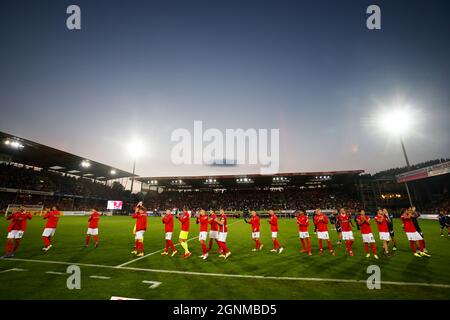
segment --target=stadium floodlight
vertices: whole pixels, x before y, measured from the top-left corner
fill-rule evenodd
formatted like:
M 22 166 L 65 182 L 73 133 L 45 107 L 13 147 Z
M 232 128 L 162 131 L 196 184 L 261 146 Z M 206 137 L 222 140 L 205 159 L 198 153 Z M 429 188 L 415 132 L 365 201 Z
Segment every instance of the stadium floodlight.
M 392 110 L 393 111 L 386 112 L 380 115 L 378 120 L 379 124 L 383 130 L 393 135 L 398 136 L 402 136 L 406 134 L 408 129 L 411 125 L 413 121 L 412 122 L 411 112 L 409 112 L 408 107 L 403 107 L 405 108 L 400 108 Z
M 142 141 L 138 139 L 133 139 L 135 140 L 131 140 L 127 145 L 127 150 L 130 155 L 135 159 L 140 157 L 143 154 L 144 150 L 144 145 Z
M 115 175 L 117 173 L 116 170 L 112 169 L 110 172 L 111 175 Z
M 4 141 L 5 145 L 10 145 L 10 140 L 6 140 Z
M 388 133 L 392 136 L 399 138 L 406 163 L 407 168 L 410 169 L 410 165 L 408 157 L 406 151 L 403 139 L 406 134 L 407 134 L 409 129 L 415 125 L 414 120 L 418 118 L 418 116 L 414 114 L 414 110 L 411 110 L 410 106 L 406 105 L 405 106 L 396 108 L 392 110 L 383 112 L 378 116 L 377 123 L 383 131 Z M 411 195 L 408 186 L 407 182 L 405 182 L 405 186 L 407 193 L 410 205 L 413 206 Z
M 88 160 L 84 160 L 81 162 L 81 166 L 84 168 L 89 168 L 91 165 L 89 161 Z

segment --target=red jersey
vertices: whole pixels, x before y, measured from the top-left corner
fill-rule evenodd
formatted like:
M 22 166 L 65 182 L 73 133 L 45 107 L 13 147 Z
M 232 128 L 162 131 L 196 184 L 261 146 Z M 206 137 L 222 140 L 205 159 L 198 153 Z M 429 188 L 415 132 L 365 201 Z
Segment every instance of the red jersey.
M 209 220 L 207 215 L 200 215 L 197 219 L 200 225 L 200 232 L 204 232 L 208 231 L 208 228 Z
M 187 231 L 188 233 L 190 226 L 190 216 L 188 212 L 186 211 L 184 211 L 182 216 L 178 218 L 181 223 L 181 231 Z
M 217 215 L 216 214 L 212 214 L 211 213 L 209 222 L 211 226 L 210 225 L 210 230 L 213 231 L 218 231 L 219 229 L 219 225 L 216 220 L 217 219 Z
M 259 216 L 255 215 L 256 216 L 252 216 L 248 222 L 246 223 L 251 224 L 252 228 L 252 232 L 259 232 L 260 230 L 260 220 Z
M 314 217 L 314 223 L 317 227 L 317 231 L 320 232 L 324 232 L 328 231 L 327 225 L 328 223 L 328 218 L 325 214 L 321 213 L 322 214 L 316 214 Z
M 269 223 L 271 227 L 271 231 L 274 232 L 278 232 L 278 224 L 277 220 L 278 220 L 277 216 L 275 214 L 270 217 Z
M 366 216 L 359 215 L 357 219 L 357 221 L 360 226 L 361 235 L 362 234 L 368 234 L 372 233 L 372 230 L 370 224 L 370 217 Z
M 375 218 L 374 218 L 377 224 L 378 230 L 380 232 L 389 232 L 388 224 L 386 219 L 384 215 L 376 215 Z
M 146 231 L 147 229 L 147 215 L 148 214 L 144 213 L 137 212 L 132 215 L 133 220 L 134 219 L 136 219 L 136 231 Z
M 45 228 L 56 228 L 60 217 L 60 213 L 58 210 L 54 210 L 44 214 L 43 218 L 47 220 Z
M 13 230 L 22 231 L 26 231 L 27 224 L 27 220 L 31 220 L 33 218 L 32 217 L 31 213 L 27 212 L 22 212 L 18 211 L 20 212 L 13 213 L 6 218 L 8 220 L 12 220 L 8 227 L 8 232 L 12 231 Z
M 165 232 L 173 232 L 174 226 L 173 214 L 169 214 L 162 218 L 162 221 L 165 226 Z
M 412 219 L 406 215 L 402 214 L 400 218 L 402 221 L 404 225 L 404 231 L 408 233 L 412 233 L 417 231 Z
M 222 223 L 224 224 L 220 225 L 220 232 L 224 232 L 223 233 L 227 232 L 227 218 L 226 214 L 222 214 L 221 216 L 221 220 L 223 220 Z
M 299 226 L 299 231 L 302 232 L 306 232 L 308 231 L 309 221 L 308 216 L 304 215 L 299 215 L 297 218 L 297 223 Z
M 88 220 L 89 224 L 88 223 L 88 228 L 90 228 L 94 229 L 98 228 L 98 225 L 100 217 L 100 213 L 96 212 L 93 212 L 90 216 Z
M 351 218 L 349 214 L 339 214 L 337 218 L 340 224 L 341 228 L 341 229 L 343 232 L 347 232 L 352 231 L 351 220 Z

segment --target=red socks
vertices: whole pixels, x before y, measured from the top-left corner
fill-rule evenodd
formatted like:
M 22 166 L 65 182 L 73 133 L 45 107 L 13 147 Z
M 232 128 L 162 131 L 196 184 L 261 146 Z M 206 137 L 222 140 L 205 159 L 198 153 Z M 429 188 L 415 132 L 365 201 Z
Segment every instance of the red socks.
M 410 243 L 410 247 L 412 252 L 415 253 L 416 251 L 416 246 L 415 241 L 409 241 Z
M 229 251 L 229 249 L 227 247 L 225 242 L 219 242 L 218 241 L 219 245 L 224 253 L 228 253 Z
M 204 256 L 207 252 L 206 244 L 203 242 L 201 244 L 202 248 L 202 252 Z
M 330 251 L 333 251 L 332 245 L 330 240 L 328 240 L 328 246 Z
M 306 241 L 302 238 L 300 238 L 301 243 L 302 247 L 302 250 L 305 251 L 306 251 L 305 242 Z
M 372 243 L 371 246 L 372 250 L 374 255 L 377 255 L 377 252 L 376 247 L 374 243 Z
M 261 244 L 260 243 L 259 239 L 255 240 L 255 248 L 258 249 L 259 249 Z
M 99 235 L 94 235 L 94 240 L 97 245 L 99 241 L 98 236 Z
M 319 248 L 321 252 L 323 249 L 323 243 L 322 239 L 319 239 Z
M 20 239 L 15 239 L 14 247 L 13 248 L 13 252 L 15 252 L 18 248 L 20 244 Z
M 47 247 L 51 244 L 49 237 L 43 237 L 43 241 L 46 248 Z
M 13 243 L 11 239 L 8 239 L 7 242 L 6 247 L 6 251 L 9 255 L 11 252 L 11 251 Z
M 273 239 L 274 248 L 276 251 L 277 248 L 281 248 L 281 246 L 277 240 L 278 239 Z
M 425 243 L 424 240 L 421 240 L 419 241 L 420 251 L 423 252 L 425 247 Z
M 311 248 L 309 236 L 307 239 L 306 237 L 306 241 L 308 252 L 311 252 Z
M 370 251 L 368 243 L 363 244 L 365 245 L 365 251 L 368 255 L 370 252 Z
M 90 241 L 90 235 L 87 235 L 86 238 L 86 245 L 87 247 Z

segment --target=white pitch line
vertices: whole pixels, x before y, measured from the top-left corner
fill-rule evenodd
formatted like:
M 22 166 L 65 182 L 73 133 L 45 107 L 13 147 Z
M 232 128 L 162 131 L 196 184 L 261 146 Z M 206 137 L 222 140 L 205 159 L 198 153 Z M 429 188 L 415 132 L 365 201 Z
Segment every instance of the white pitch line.
M 303 281 L 344 283 L 365 284 L 367 280 L 342 279 L 322 278 L 289 277 L 288 277 L 253 275 L 227 274 L 219 273 L 210 273 L 194 272 L 174 270 L 152 269 L 125 267 L 118 268 L 115 266 L 91 264 L 70 262 L 53 261 L 45 260 L 19 259 L 20 258 L 9 258 L 8 261 L 30 262 L 35 263 L 66 265 L 75 265 L 87 267 L 104 268 L 108 269 L 136 271 L 157 273 L 176 274 L 198 276 L 204 277 L 207 276 L 211 277 L 234 278 L 270 280 L 274 280 Z M 414 286 L 429 287 L 434 287 L 450 289 L 450 284 L 442 284 L 419 282 L 407 282 L 385 281 L 381 281 L 382 285 Z
M 13 271 L 16 272 L 20 272 L 29 271 L 25 269 L 15 268 L 11 268 L 13 269 L 9 269 L 1 271 L 0 272 L 1 273 L 5 273 Z
M 111 279 L 110 277 L 102 276 L 91 275 L 90 278 L 97 279 L 107 280 Z
M 162 249 L 161 249 L 143 256 L 129 261 L 115 267 L 120 268 L 130 264 L 148 257 L 165 250 L 165 248 L 164 248 Z M 187 240 L 186 241 L 186 242 L 190 242 L 191 241 L 199 238 L 199 236 L 195 236 L 197 237 L 193 237 Z M 243 220 L 237 220 L 239 221 L 234 221 L 234 222 L 228 225 L 229 226 L 241 221 Z M 178 243 L 174 245 L 179 247 L 180 243 Z
M 66 275 L 67 273 L 58 272 L 52 271 L 49 271 L 45 272 L 46 274 L 61 275 Z

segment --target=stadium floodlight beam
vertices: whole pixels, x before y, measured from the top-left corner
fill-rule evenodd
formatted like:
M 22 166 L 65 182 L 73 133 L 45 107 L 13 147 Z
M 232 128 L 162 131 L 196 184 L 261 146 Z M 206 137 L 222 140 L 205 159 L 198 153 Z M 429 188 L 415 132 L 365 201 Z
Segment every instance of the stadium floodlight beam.
M 408 171 L 410 168 L 410 164 L 407 153 L 405 147 L 403 138 L 413 123 L 413 119 L 410 112 L 407 107 L 403 107 L 394 110 L 390 112 L 386 112 L 379 117 L 379 123 L 383 131 L 387 132 L 394 136 L 399 138 L 401 145 L 406 164 Z M 411 196 L 407 182 L 405 182 L 405 186 L 409 201 L 411 207 L 413 204 Z
M 131 141 L 127 144 L 127 149 L 128 153 L 132 156 L 133 160 L 133 167 L 131 183 L 131 188 L 130 192 L 132 195 L 134 184 L 135 179 L 136 159 L 143 155 L 144 149 L 144 145 L 141 140 L 136 139 Z M 130 196 L 130 201 L 131 199 L 131 194 Z

